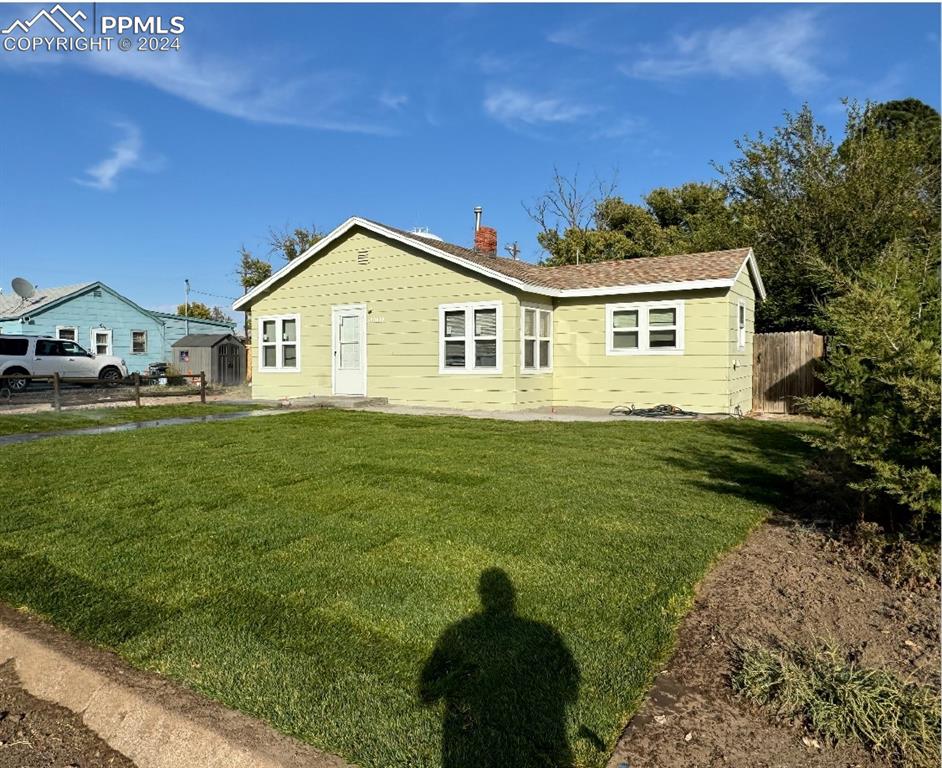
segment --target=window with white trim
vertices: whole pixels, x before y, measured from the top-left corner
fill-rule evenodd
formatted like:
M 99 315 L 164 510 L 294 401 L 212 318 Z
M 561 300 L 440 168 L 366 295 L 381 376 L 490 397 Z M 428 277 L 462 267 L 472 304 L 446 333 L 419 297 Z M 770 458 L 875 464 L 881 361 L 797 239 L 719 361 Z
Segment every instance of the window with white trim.
M 481 373 L 499 373 L 501 368 L 502 311 L 499 303 L 488 302 L 484 303 L 445 305 L 439 306 L 440 318 L 440 373 L 476 372 Z
M 270 371 L 299 371 L 300 324 L 298 315 L 259 317 L 259 370 Z
M 682 353 L 684 345 L 684 301 L 656 301 L 606 305 L 606 350 L 608 355 L 637 354 Z
M 737 312 L 737 346 L 739 351 L 743 351 L 746 346 L 746 305 L 744 300 L 740 299 L 738 303 Z
M 111 329 L 99 328 L 93 328 L 91 331 L 91 345 L 93 353 L 97 355 L 112 355 L 112 333 Z
M 77 341 L 78 335 L 77 328 L 68 326 L 57 326 L 56 331 L 56 336 L 58 340 Z
M 146 330 L 131 330 L 131 354 L 146 354 L 147 348 L 147 334 Z
M 533 371 L 550 370 L 552 365 L 552 310 L 547 308 L 533 307 L 524 306 L 522 310 L 522 370 L 527 371 Z

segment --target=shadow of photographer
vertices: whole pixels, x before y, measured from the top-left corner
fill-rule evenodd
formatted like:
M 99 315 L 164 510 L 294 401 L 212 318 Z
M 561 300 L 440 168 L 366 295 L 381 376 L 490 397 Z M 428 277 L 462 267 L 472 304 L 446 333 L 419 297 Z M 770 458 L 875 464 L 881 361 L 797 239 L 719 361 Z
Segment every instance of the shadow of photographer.
M 425 705 L 443 702 L 442 768 L 491 768 L 564 767 L 572 765 L 572 755 L 567 736 L 567 708 L 577 700 L 581 673 L 569 649 L 559 633 L 547 624 L 521 617 L 516 612 L 514 585 L 502 569 L 490 568 L 481 573 L 478 589 L 482 606 L 478 612 L 446 628 L 420 674 L 419 698 Z

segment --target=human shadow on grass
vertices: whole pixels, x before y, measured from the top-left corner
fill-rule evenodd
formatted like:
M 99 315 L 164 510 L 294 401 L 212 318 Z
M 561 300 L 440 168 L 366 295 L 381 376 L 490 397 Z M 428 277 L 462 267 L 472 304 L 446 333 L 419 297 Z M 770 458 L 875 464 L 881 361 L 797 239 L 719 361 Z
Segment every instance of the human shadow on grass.
M 566 768 L 574 763 L 566 730 L 567 708 L 577 700 L 580 680 L 580 669 L 560 634 L 547 624 L 521 617 L 516 613 L 514 584 L 502 569 L 492 568 L 481 573 L 478 590 L 483 605 L 480 611 L 446 628 L 420 674 L 419 697 L 424 705 L 443 703 L 441 768 L 527 768 L 531 766 Z

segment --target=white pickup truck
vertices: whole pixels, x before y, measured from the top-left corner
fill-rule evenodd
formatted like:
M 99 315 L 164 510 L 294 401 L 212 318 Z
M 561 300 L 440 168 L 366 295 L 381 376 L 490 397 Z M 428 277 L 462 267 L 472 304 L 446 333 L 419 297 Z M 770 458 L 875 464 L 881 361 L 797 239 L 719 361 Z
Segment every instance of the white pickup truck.
M 0 378 L 16 375 L 25 376 L 50 376 L 57 372 L 62 378 L 96 378 L 103 381 L 115 382 L 129 375 L 124 359 L 109 355 L 94 355 L 73 341 L 33 336 L 0 334 Z M 5 384 L 13 391 L 23 391 L 29 384 L 29 378 L 9 378 Z

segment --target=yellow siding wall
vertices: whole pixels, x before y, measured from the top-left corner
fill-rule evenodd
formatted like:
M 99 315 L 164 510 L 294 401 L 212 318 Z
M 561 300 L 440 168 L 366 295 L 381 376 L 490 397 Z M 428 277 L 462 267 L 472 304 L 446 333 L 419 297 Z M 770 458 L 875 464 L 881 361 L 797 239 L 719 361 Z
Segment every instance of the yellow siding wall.
M 547 407 L 554 404 L 554 375 L 552 371 L 534 373 L 522 371 L 522 342 L 518 339 L 517 344 L 516 374 L 517 402 L 519 409 Z M 521 294 L 520 299 L 521 307 L 518 311 L 517 327 L 519 336 L 522 322 L 522 307 L 527 305 L 542 308 L 554 309 L 552 298 L 544 296 L 525 294 Z
M 554 316 L 554 350 L 555 404 L 563 406 L 577 406 L 610 408 L 617 405 L 648 407 L 664 403 L 704 413 L 728 413 L 730 352 L 729 336 L 730 310 L 728 291 L 686 292 L 558 300 Z M 675 300 L 685 301 L 684 354 L 606 355 L 606 304 Z
M 264 372 L 254 360 L 253 397 L 274 398 L 331 395 L 331 305 L 364 303 L 367 307 L 367 396 L 388 398 L 389 402 L 455 408 L 510 409 L 516 407 L 516 363 L 519 352 L 519 302 L 515 296 L 494 283 L 356 231 L 268 291 L 252 305 L 253 339 L 260 339 L 258 320 L 265 315 L 300 314 L 301 372 Z M 503 308 L 502 374 L 439 374 L 439 304 L 499 300 Z M 357 250 L 367 249 L 369 264 L 357 264 Z M 252 353 L 258 354 L 257 340 Z
M 253 339 L 260 339 L 259 319 L 265 315 L 300 314 L 300 372 L 265 372 L 257 365 L 258 343 L 253 344 L 253 395 L 259 399 L 331 395 L 331 306 L 364 303 L 369 311 L 367 325 L 367 396 L 388 398 L 390 403 L 471 409 L 521 409 L 551 406 L 576 406 L 608 409 L 617 405 L 653 406 L 663 402 L 704 413 L 731 413 L 737 405 L 745 413 L 751 409 L 752 338 L 755 300 L 752 283 L 745 269 L 733 289 L 556 300 L 536 295 L 516 294 L 496 283 L 365 233 L 355 231 L 263 295 L 252 306 Z M 479 301 L 499 301 L 503 313 L 502 368 L 500 374 L 439 373 L 439 305 Z M 684 354 L 606 355 L 606 304 L 684 300 Z M 521 303 L 553 307 L 553 371 L 535 374 L 521 371 Z M 740 297 L 747 305 L 747 349 L 737 350 L 737 308 Z M 368 250 L 368 264 L 357 264 L 357 251 Z
M 755 294 L 752 282 L 746 267 L 741 273 L 736 283 L 728 294 L 730 309 L 730 354 L 731 358 L 730 373 L 730 412 L 734 412 L 737 405 L 743 415 L 752 410 L 753 339 L 755 314 Z M 740 299 L 746 303 L 746 345 L 744 350 L 738 350 L 738 306 Z

